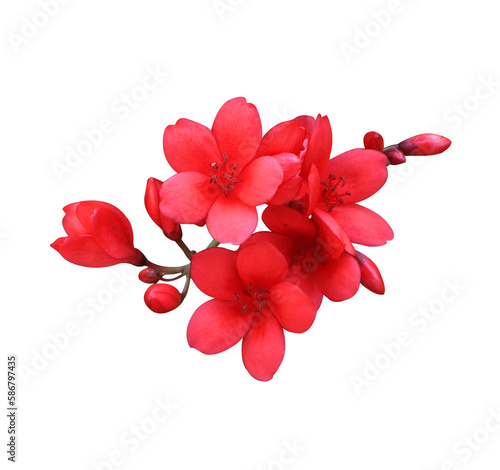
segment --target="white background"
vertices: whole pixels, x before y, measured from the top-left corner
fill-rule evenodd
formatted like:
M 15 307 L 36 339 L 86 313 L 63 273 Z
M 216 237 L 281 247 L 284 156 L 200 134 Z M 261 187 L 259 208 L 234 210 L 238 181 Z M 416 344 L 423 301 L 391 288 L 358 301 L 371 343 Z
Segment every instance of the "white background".
M 461 2 L 449 0 L 297 1 L 283 0 L 69 1 L 47 16 L 38 1 L 4 2 L 0 16 L 2 67 L 0 94 L 1 123 L 0 222 L 2 374 L 6 374 L 6 354 L 16 354 L 24 375 L 18 370 L 18 468 L 26 469 L 166 469 L 382 469 L 387 470 L 498 469 L 500 464 L 500 426 L 489 417 L 500 408 L 498 274 L 499 89 L 500 85 L 498 13 L 492 0 Z M 244 96 L 259 108 L 264 129 L 300 114 L 328 114 L 334 131 L 334 155 L 361 145 L 365 131 L 381 131 L 389 145 L 421 132 L 439 132 L 453 139 L 453 146 L 444 154 L 391 168 L 390 182 L 365 205 L 382 214 L 394 229 L 395 239 L 383 247 L 363 250 L 378 264 L 387 286 L 382 297 L 361 289 L 354 299 L 336 305 L 325 300 L 311 329 L 303 335 L 288 334 L 285 360 L 271 383 L 252 380 L 241 363 L 239 346 L 217 356 L 206 356 L 188 347 L 184 334 L 191 312 L 206 299 L 194 286 L 182 308 L 162 316 L 150 312 L 142 302 L 145 285 L 136 280 L 137 269 L 130 266 L 91 270 L 66 263 L 48 244 L 62 235 L 62 206 L 79 200 L 98 199 L 117 205 L 133 223 L 136 245 L 157 263 L 183 263 L 182 254 L 149 219 L 142 205 L 147 177 L 165 179 L 173 173 L 162 154 L 162 135 L 165 127 L 183 116 L 210 126 L 219 106 L 234 96 Z M 112 131 L 60 179 L 53 165 L 66 164 L 67 146 L 75 148 L 104 119 L 112 122 Z M 137 88 L 152 68 L 169 73 L 143 96 Z M 211 239 L 203 229 L 185 231 L 191 249 L 200 249 Z M 395 343 L 401 331 L 409 335 L 405 348 L 392 345 L 392 359 L 384 355 L 383 345 Z M 120 99 L 134 91 L 143 100 L 124 109 Z M 7 440 L 6 420 L 2 420 L 2 443 Z M 420 316 L 423 309 L 430 309 L 432 321 Z M 162 413 L 157 400 L 170 403 Z M 144 441 L 131 437 L 137 427 Z

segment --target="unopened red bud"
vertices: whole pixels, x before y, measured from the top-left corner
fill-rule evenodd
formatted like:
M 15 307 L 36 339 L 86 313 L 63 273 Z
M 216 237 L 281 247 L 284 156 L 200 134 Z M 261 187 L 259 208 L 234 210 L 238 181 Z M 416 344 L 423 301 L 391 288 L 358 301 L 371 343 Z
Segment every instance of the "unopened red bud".
M 147 289 L 144 296 L 144 301 L 149 309 L 156 313 L 165 313 L 173 310 L 179 306 L 182 300 L 181 295 L 176 288 L 168 284 L 154 284 Z
M 428 133 L 430 134 L 423 134 L 412 137 L 401 142 L 398 147 L 406 156 L 418 156 L 433 155 L 441 153 L 448 149 L 452 142 L 448 138 L 435 134 Z
M 174 241 L 179 241 L 182 237 L 182 230 L 180 224 L 162 214 L 159 208 L 160 200 L 159 192 L 162 185 L 162 182 L 154 178 L 149 178 L 147 184 L 145 195 L 145 207 L 152 220 L 161 228 L 165 236 Z
M 398 146 L 391 146 L 384 149 L 384 153 L 385 153 L 389 161 L 389 164 L 394 165 L 398 165 L 406 162 L 406 158 L 404 154 L 396 147 Z
M 364 148 L 369 149 L 381 151 L 384 149 L 384 139 L 379 133 L 372 131 L 365 134 L 364 139 Z
M 140 272 L 138 276 L 141 281 L 145 283 L 153 284 L 157 282 L 162 278 L 162 274 L 157 271 L 156 269 L 152 268 L 146 268 L 141 271 Z
M 365 255 L 356 250 L 356 258 L 359 264 L 361 272 L 361 284 L 366 288 L 375 293 L 380 295 L 384 294 L 385 290 L 384 282 L 380 273 L 377 267 L 373 261 Z

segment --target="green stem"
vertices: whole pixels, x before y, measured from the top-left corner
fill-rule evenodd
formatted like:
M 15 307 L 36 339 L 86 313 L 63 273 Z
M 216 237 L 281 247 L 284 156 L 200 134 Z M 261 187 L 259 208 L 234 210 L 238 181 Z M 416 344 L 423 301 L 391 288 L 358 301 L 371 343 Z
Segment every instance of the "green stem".
M 188 259 L 191 260 L 193 252 L 191 251 L 183 241 L 182 239 L 175 241 L 182 250 Z
M 212 242 L 209 242 L 211 243 L 207 246 L 207 250 L 209 248 L 216 247 L 220 245 L 220 242 L 215 241 L 217 240 L 212 240 Z
M 189 288 L 191 279 L 190 272 L 190 265 L 188 265 L 185 275 L 186 275 L 186 279 L 185 284 L 183 290 L 181 294 L 181 303 L 182 303 L 187 295 Z
M 147 266 L 158 271 L 159 272 L 163 274 L 177 274 L 182 273 L 184 276 L 188 271 L 189 273 L 189 268 L 190 264 L 185 265 L 183 266 L 171 267 L 167 267 L 159 265 L 156 264 L 149 261 L 148 260 L 147 265 Z

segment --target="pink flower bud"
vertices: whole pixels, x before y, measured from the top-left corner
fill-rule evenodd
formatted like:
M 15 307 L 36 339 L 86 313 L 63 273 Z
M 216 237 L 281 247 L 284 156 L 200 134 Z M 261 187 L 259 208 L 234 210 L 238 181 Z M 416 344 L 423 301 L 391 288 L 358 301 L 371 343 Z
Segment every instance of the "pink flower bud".
M 181 295 L 176 288 L 168 284 L 154 284 L 147 289 L 144 296 L 144 301 L 149 309 L 156 313 L 165 313 L 174 310 L 180 305 L 182 300 Z
M 385 290 L 384 282 L 380 273 L 377 267 L 373 261 L 369 258 L 358 251 L 356 251 L 356 258 L 359 264 L 361 272 L 361 284 L 366 288 L 375 293 L 380 295 L 384 294 Z
M 451 141 L 445 137 L 435 134 L 428 133 L 430 134 L 423 134 L 412 137 L 401 142 L 398 147 L 406 156 L 414 156 L 435 155 L 444 152 L 451 145 Z
M 384 152 L 387 157 L 389 161 L 389 164 L 394 165 L 398 165 L 406 162 L 406 158 L 404 154 L 397 148 L 398 147 L 394 145 L 384 149 Z
M 182 230 L 180 224 L 162 214 L 159 209 L 160 199 L 159 191 L 163 183 L 155 178 L 149 178 L 147 184 L 145 195 L 145 203 L 146 209 L 152 220 L 162 229 L 165 236 L 174 241 L 180 240 L 182 236 Z
M 141 281 L 145 283 L 154 284 L 158 282 L 162 277 L 162 274 L 157 271 L 156 269 L 148 267 L 144 269 L 140 272 L 138 276 Z
M 365 134 L 364 139 L 364 148 L 369 149 L 381 151 L 384 149 L 384 139 L 379 133 L 372 131 Z

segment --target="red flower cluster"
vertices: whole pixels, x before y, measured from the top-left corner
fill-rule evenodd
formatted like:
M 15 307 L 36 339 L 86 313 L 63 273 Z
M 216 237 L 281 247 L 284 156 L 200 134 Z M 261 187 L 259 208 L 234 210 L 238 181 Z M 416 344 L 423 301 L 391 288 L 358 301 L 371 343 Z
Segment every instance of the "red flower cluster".
M 352 245 L 379 246 L 394 238 L 392 229 L 382 217 L 359 203 L 377 192 L 387 181 L 389 165 L 405 163 L 406 156 L 438 154 L 447 149 L 451 142 L 444 137 L 432 134 L 418 135 L 386 148 L 381 134 L 370 132 L 364 136 L 364 148 L 351 150 L 330 159 L 333 136 L 327 116 L 301 116 L 275 126 L 263 136 L 259 114 L 254 106 L 241 97 L 224 103 L 218 113 L 211 129 L 185 118 L 166 128 L 163 141 L 165 156 L 176 174 L 164 182 L 152 178 L 148 180 L 145 197 L 146 211 L 167 237 L 176 242 L 191 262 L 184 266 L 167 267 L 154 264 L 133 246 L 132 230 L 128 219 L 115 207 L 103 202 L 87 201 L 66 206 L 63 224 L 68 236 L 55 241 L 52 245 L 68 262 L 91 267 L 109 266 L 123 262 L 145 267 L 139 274 L 139 280 L 151 284 L 145 294 L 145 303 L 153 312 L 164 313 L 177 308 L 186 296 L 191 278 L 201 291 L 213 298 L 199 307 L 190 320 L 187 332 L 189 345 L 206 354 L 219 353 L 241 342 L 244 366 L 255 379 L 269 381 L 281 365 L 285 349 L 284 330 L 301 334 L 311 327 L 324 296 L 333 302 L 352 298 L 361 285 L 377 294 L 384 294 L 385 286 L 376 265 Z M 206 225 L 213 240 L 205 250 L 195 253 L 185 245 L 180 224 Z M 261 218 L 269 230 L 254 233 L 258 222 L 257 206 L 267 204 Z M 164 282 L 185 278 L 183 293 Z M 218 247 L 220 243 L 239 245 L 236 251 Z

